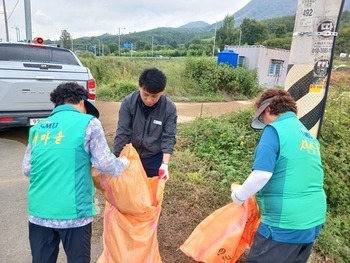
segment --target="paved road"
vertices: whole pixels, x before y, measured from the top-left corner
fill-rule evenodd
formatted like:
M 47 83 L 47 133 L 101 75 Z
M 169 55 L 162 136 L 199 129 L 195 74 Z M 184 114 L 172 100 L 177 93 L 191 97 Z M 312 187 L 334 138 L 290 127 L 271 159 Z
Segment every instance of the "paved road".
M 28 180 L 21 175 L 20 170 L 20 163 L 26 147 L 22 143 L 6 139 L 0 138 L 0 209 L 0 231 L 1 235 L 0 244 L 0 258 L 2 262 L 14 262 L 18 263 L 31 262 L 29 244 L 27 239 L 28 235 L 27 224 L 27 207 L 26 192 L 28 185 Z
M 27 138 L 28 128 L 18 128 L 16 129 L 0 130 L 0 220 L 0 262 L 13 263 L 31 263 L 31 255 L 28 237 L 27 204 L 27 199 L 28 179 L 21 174 L 21 162 L 25 151 Z M 100 240 L 92 244 L 92 262 L 96 262 L 98 257 L 102 251 L 102 241 Z M 58 263 L 65 263 L 66 259 L 61 246 Z

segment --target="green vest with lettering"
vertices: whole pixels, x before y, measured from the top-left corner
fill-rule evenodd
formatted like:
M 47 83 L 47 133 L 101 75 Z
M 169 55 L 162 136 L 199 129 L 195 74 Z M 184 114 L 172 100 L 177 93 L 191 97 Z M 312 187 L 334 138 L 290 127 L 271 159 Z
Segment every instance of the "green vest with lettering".
M 324 176 L 320 153 L 320 145 L 317 139 L 312 136 L 304 125 L 298 120 L 296 115 L 292 112 L 288 112 L 281 115 L 273 122 L 269 124 L 275 128 L 277 132 L 280 144 L 280 153 L 274 169 L 273 175 L 266 185 L 258 192 L 256 196 L 261 212 L 262 222 L 270 226 L 288 229 L 294 229 L 299 230 L 308 229 L 324 223 L 326 214 L 326 196 L 323 187 Z
M 91 170 L 90 154 L 85 151 L 84 142 L 86 127 L 93 116 L 79 112 L 72 106 L 67 104 L 56 107 L 49 117 L 32 127 L 29 134 L 29 143 L 32 150 L 30 162 L 31 163 L 30 182 L 28 193 L 28 205 L 29 215 L 41 218 L 50 219 L 74 219 L 96 215 L 94 203 L 94 187 L 92 179 Z

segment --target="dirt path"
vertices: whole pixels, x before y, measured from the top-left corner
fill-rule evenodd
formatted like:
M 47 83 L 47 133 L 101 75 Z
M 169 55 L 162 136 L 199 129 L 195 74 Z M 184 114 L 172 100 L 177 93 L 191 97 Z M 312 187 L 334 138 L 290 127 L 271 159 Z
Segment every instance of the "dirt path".
M 176 183 L 171 179 L 167 182 L 164 197 L 161 214 L 158 227 L 158 234 L 159 248 L 163 263 L 194 263 L 195 261 L 185 255 L 179 248 L 192 232 L 196 225 L 204 219 L 213 210 L 209 208 L 214 206 L 210 200 L 212 189 L 189 185 Z M 247 101 L 235 101 L 233 102 L 205 103 L 177 103 L 178 122 L 185 122 L 193 120 L 197 117 L 212 116 L 219 116 L 223 114 L 252 106 L 252 103 Z M 109 145 L 112 145 L 114 139 L 118 118 L 118 113 L 121 102 L 105 102 L 97 101 L 96 105 L 100 112 L 100 119 L 103 125 Z M 102 250 L 102 243 L 101 239 L 103 230 L 103 215 L 96 216 L 93 225 L 93 241 L 100 244 L 96 253 L 100 254 Z M 103 212 L 104 206 L 104 201 L 102 196 L 97 193 L 97 196 L 100 203 L 99 207 Z
M 233 101 L 231 102 L 205 103 L 175 103 L 177 107 L 178 118 L 178 122 L 184 122 L 193 120 L 197 117 L 210 116 L 219 116 L 223 114 L 252 106 L 252 102 L 248 101 Z M 110 102 L 96 101 L 96 105 L 100 112 L 100 120 L 104 126 L 105 132 L 108 137 L 115 135 L 116 127 L 118 119 L 118 114 L 121 102 Z

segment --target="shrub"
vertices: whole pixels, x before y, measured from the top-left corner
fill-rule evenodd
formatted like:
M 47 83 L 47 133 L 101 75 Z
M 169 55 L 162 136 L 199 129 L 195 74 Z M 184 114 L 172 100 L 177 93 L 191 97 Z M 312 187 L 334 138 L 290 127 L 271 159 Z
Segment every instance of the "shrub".
M 186 62 L 185 73 L 189 81 L 192 81 L 197 84 L 198 88 L 203 92 L 209 94 L 214 94 L 219 92 L 223 92 L 227 95 L 235 97 L 243 97 L 250 98 L 256 96 L 260 90 L 258 82 L 257 72 L 248 70 L 244 67 L 240 67 L 234 68 L 227 64 L 221 62 L 218 66 L 215 60 L 205 58 L 189 58 Z
M 145 68 L 156 67 L 163 71 L 167 77 L 168 81 L 166 91 L 167 95 L 176 100 L 184 100 L 188 97 L 190 101 L 222 101 L 228 98 L 232 99 L 232 97 L 242 99 L 250 98 L 256 95 L 259 90 L 256 72 L 241 67 L 233 68 L 223 64 L 217 65 L 216 60 L 204 57 L 198 58 L 174 59 L 132 58 L 119 58 L 111 56 L 101 57 L 86 57 L 84 56 L 80 58 L 83 64 L 90 69 L 97 83 L 97 91 L 102 99 L 106 94 L 106 100 L 119 99 L 124 96 L 116 93 L 114 97 L 108 97 L 110 91 L 106 90 L 106 86 L 114 89 L 122 83 L 137 83 L 140 74 Z
M 97 88 L 97 97 L 99 100 L 110 101 L 118 101 L 122 100 L 125 96 L 134 91 L 138 89 L 138 85 L 131 83 L 117 83 L 112 86 L 103 85 Z
M 112 88 L 114 91 L 115 98 L 116 100 L 120 100 L 124 98 L 127 95 L 132 92 L 137 90 L 138 88 L 139 87 L 135 84 L 131 83 L 119 83 L 116 87 Z

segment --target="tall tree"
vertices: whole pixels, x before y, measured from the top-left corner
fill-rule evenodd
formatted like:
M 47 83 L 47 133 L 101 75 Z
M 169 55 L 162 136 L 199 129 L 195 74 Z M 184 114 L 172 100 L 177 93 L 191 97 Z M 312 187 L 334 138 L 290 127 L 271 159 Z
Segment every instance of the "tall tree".
M 216 42 L 220 49 L 221 50 L 223 50 L 225 45 L 231 45 L 235 42 L 236 36 L 235 31 L 238 31 L 233 27 L 235 26 L 234 15 L 226 15 L 223 21 L 223 25 L 217 30 L 216 35 Z
M 109 50 L 110 48 L 110 53 L 112 53 L 116 54 L 118 51 L 118 47 L 119 47 L 117 43 L 110 43 L 109 45 L 108 43 Z
M 339 53 L 345 53 L 350 54 L 350 44 L 349 46 L 350 40 L 350 28 L 344 28 L 346 29 L 341 29 L 339 30 L 339 34 L 336 40 L 336 52 Z
M 66 30 L 62 30 L 61 32 L 60 41 L 61 45 L 63 48 L 72 49 L 73 47 L 73 42 L 72 42 L 73 40 L 70 33 Z
M 253 45 L 257 43 L 260 43 L 267 39 L 268 39 L 268 31 L 267 26 L 258 21 L 254 19 L 245 18 L 240 26 L 242 33 L 242 43 L 245 43 L 249 45 Z

